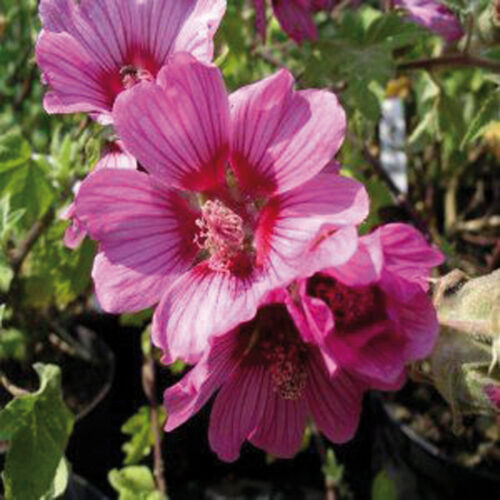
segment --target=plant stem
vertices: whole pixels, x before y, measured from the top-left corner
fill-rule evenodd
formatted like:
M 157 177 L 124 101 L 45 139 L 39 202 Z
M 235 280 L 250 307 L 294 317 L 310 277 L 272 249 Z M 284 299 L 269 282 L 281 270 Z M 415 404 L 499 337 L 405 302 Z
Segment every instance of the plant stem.
M 17 275 L 25 259 L 36 242 L 52 222 L 54 217 L 54 209 L 49 209 L 41 219 L 35 222 L 28 232 L 25 238 L 14 251 L 10 263 L 11 266 L 15 275 Z
M 316 445 L 316 447 L 319 453 L 323 469 L 326 467 L 327 463 L 326 449 L 323 438 L 314 423 L 311 423 L 311 428 L 312 432 Z M 328 477 L 324 471 L 323 473 L 324 477 L 325 495 L 325 500 L 336 500 L 336 496 L 335 485 Z
M 399 64 L 397 67 L 398 70 L 404 70 L 427 69 L 427 70 L 451 67 L 473 67 L 487 69 L 500 74 L 500 63 L 491 59 L 482 58 L 465 53 L 466 54 L 458 54 L 448 55 L 432 58 L 428 58 L 420 59 Z
M 432 236 L 427 225 L 417 213 L 407 198 L 399 189 L 390 176 L 375 157 L 371 154 L 367 146 L 364 146 L 362 150 L 363 156 L 368 163 L 370 164 L 377 174 L 387 186 L 394 197 L 399 206 L 404 209 L 407 214 L 412 221 L 429 242 L 432 241 Z
M 154 436 L 154 475 L 156 484 L 159 491 L 165 496 L 167 492 L 167 486 L 164 474 L 165 468 L 161 449 L 162 439 L 162 435 L 159 429 L 158 410 L 158 404 L 156 398 L 155 363 L 153 356 L 150 354 L 144 357 L 142 375 L 142 380 L 143 388 L 148 400 L 150 408 L 150 424 L 152 428 Z

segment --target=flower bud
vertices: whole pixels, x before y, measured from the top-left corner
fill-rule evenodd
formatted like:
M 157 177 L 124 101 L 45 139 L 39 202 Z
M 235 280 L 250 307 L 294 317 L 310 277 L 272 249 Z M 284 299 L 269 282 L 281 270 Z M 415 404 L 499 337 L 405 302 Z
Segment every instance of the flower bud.
M 492 413 L 500 411 L 500 366 L 498 362 L 500 351 L 500 270 L 479 278 L 469 279 L 462 271 L 455 270 L 438 280 L 434 295 L 434 301 L 438 314 L 438 318 L 441 328 L 440 336 L 430 360 L 433 380 L 436 387 L 451 406 L 457 427 L 463 413 Z
M 500 336 L 500 269 L 487 275 L 469 280 L 461 271 L 455 270 L 439 280 L 435 291 L 434 302 L 438 312 L 438 317 L 440 324 L 474 336 L 477 340 L 491 344 Z
M 435 386 L 444 398 L 450 404 L 454 419 L 454 426 L 456 430 L 460 430 L 461 416 L 465 414 L 490 414 L 499 412 L 500 406 L 500 369 L 497 367 L 490 371 L 491 359 L 491 350 L 489 346 L 476 340 L 467 334 L 444 327 L 442 330 L 434 351 L 430 359 L 432 379 Z

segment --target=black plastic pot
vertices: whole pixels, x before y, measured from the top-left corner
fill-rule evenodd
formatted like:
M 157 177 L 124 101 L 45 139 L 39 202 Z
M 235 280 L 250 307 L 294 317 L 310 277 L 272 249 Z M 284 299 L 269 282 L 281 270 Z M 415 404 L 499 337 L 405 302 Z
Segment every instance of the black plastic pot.
M 115 369 L 115 356 L 108 346 L 97 333 L 80 325 L 76 325 L 70 329 L 64 331 L 64 337 L 52 335 L 44 342 L 37 345 L 33 358 L 28 362 L 22 363 L 10 360 L 3 361 L 0 367 L 1 371 L 12 384 L 30 392 L 36 390 L 39 384 L 38 377 L 30 365 L 36 362 L 57 364 L 61 369 L 63 397 L 66 403 L 76 416 L 76 421 L 80 420 L 92 410 L 105 396 L 110 391 Z M 5 404 L 13 397 L 0 385 L 0 406 Z
M 107 497 L 96 488 L 81 477 L 75 474 L 72 474 L 69 479 L 67 488 L 61 500 L 109 500 L 109 498 Z
M 468 468 L 454 461 L 433 444 L 416 433 L 406 425 L 397 420 L 391 412 L 390 407 L 379 395 L 373 395 L 372 400 L 373 412 L 378 423 L 375 430 L 372 458 L 374 470 L 385 469 L 394 481 L 398 492 L 398 498 L 406 500 L 448 500 L 466 499 L 497 500 L 500 496 L 500 475 L 493 474 Z

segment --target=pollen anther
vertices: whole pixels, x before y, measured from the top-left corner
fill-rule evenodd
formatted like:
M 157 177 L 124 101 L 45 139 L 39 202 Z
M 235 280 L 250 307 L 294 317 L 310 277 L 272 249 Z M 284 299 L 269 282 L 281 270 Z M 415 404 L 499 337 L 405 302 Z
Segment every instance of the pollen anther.
M 195 236 L 194 241 L 200 248 L 209 252 L 210 256 L 209 261 L 209 265 L 211 270 L 229 272 L 234 257 L 243 250 L 245 237 L 242 218 L 227 207 L 220 200 L 208 200 L 203 205 L 201 210 L 202 216 L 195 221 L 196 225 L 200 228 L 200 232 Z

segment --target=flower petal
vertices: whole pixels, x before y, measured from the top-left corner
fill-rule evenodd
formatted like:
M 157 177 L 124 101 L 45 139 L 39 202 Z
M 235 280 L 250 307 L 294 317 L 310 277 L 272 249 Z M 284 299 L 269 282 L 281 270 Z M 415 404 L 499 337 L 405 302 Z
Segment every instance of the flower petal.
M 431 268 L 441 264 L 444 260 L 443 255 L 440 251 L 430 246 L 421 233 L 412 227 L 406 224 L 395 223 L 383 225 L 377 230 L 380 234 L 384 256 L 384 265 L 389 272 L 412 282 L 419 284 L 424 290 L 428 290 L 428 285 L 427 278 L 429 277 Z
M 213 57 L 213 38 L 225 13 L 226 7 L 226 0 L 196 0 L 195 5 L 190 16 L 186 20 L 182 28 L 176 38 L 174 45 L 174 52 L 186 51 L 190 53 L 202 62 L 210 62 Z M 181 3 L 177 0 L 172 0 L 174 4 Z
M 130 169 L 132 170 L 137 169 L 137 161 L 132 155 L 125 150 L 121 141 L 116 141 L 107 144 L 105 151 L 101 158 L 94 168 L 94 172 L 105 168 L 118 169 Z
M 266 39 L 267 24 L 266 13 L 266 0 L 253 0 L 253 4 L 255 12 L 255 22 L 256 28 L 258 33 L 264 42 Z
M 309 2 L 284 0 L 273 0 L 273 8 L 275 15 L 284 31 L 294 40 L 299 43 L 305 40 L 316 40 L 317 36 L 316 28 L 312 19 L 311 11 L 309 6 Z
M 154 343 L 165 351 L 165 362 L 172 362 L 179 358 L 190 363 L 196 362 L 201 356 L 212 336 L 224 334 L 238 325 L 253 318 L 261 299 L 273 287 L 265 276 L 253 275 L 242 279 L 228 272 L 218 272 L 211 270 L 205 261 L 188 271 L 175 282 L 166 293 L 155 312 L 152 331 Z
M 215 338 L 198 363 L 184 376 L 180 382 L 169 388 L 164 393 L 164 403 L 168 417 L 165 427 L 165 431 L 171 431 L 185 422 L 201 409 L 220 386 L 230 378 L 237 365 L 238 353 L 238 339 L 237 332 L 230 332 L 223 336 Z
M 102 307 L 108 312 L 137 311 L 157 302 L 170 283 L 188 268 L 198 250 L 193 240 L 196 227 L 194 221 L 196 216 L 175 192 L 156 182 L 148 175 L 137 171 L 116 169 L 105 169 L 91 175 L 82 184 L 76 199 L 76 216 L 85 226 L 92 238 L 99 241 L 101 254 L 95 261 L 93 273 L 98 298 Z
M 63 242 L 65 246 L 71 249 L 76 249 L 83 241 L 87 234 L 84 225 L 82 224 L 76 218 L 71 221 L 70 226 L 66 229 Z
M 309 408 L 317 427 L 331 441 L 337 443 L 346 442 L 354 436 L 359 422 L 364 384 L 354 378 L 339 368 L 333 377 L 328 376 L 319 353 L 317 353 L 315 359 L 308 364 L 308 381 L 306 397 Z
M 40 14 L 44 28 L 57 36 L 48 40 L 41 38 L 37 44 L 37 58 L 46 79 L 53 89 L 47 101 L 48 112 L 93 111 L 102 122 L 101 111 L 105 114 L 111 110 L 115 96 L 123 90 L 121 69 L 130 65 L 143 69 L 155 76 L 171 53 L 186 51 L 207 62 L 211 60 L 213 53 L 213 37 L 225 10 L 226 0 L 86 0 L 77 4 L 71 0 L 41 0 Z M 79 88 L 97 83 L 101 88 L 100 92 L 106 97 L 104 105 L 97 107 L 95 101 L 77 101 L 74 95 L 87 95 Z M 76 78 L 77 73 L 67 62 L 76 57 L 75 65 L 86 79 Z M 56 40 L 69 41 L 65 52 L 54 47 Z M 92 63 L 92 67 L 85 70 L 80 60 Z
M 210 446 L 223 461 L 234 461 L 239 457 L 240 447 L 254 429 L 261 419 L 264 412 L 268 392 L 272 391 L 270 378 L 264 365 L 252 365 L 243 363 L 233 375 L 231 379 L 222 387 L 215 400 L 210 417 L 209 436 Z
M 357 245 L 357 236 L 353 226 L 363 220 L 368 212 L 368 197 L 364 188 L 360 183 L 351 179 L 331 174 L 319 174 L 312 180 L 300 187 L 272 198 L 262 211 L 255 234 L 255 244 L 257 251 L 257 259 L 259 263 L 269 262 L 270 266 L 276 269 L 296 266 L 300 267 L 305 277 L 325 267 L 339 265 L 347 261 L 353 254 Z M 324 234 L 330 234 L 328 245 L 323 251 L 321 240 L 325 240 Z M 307 259 L 303 256 L 305 251 L 309 251 Z M 336 230 L 336 235 L 331 233 Z
M 107 145 L 105 152 L 89 176 L 95 172 L 107 168 L 112 168 L 137 169 L 137 162 L 134 157 L 125 151 L 120 141 L 115 141 Z M 61 214 L 60 218 L 64 220 L 71 220 L 72 222 L 65 232 L 64 243 L 67 247 L 73 249 L 79 246 L 87 234 L 84 224 L 76 217 L 76 206 L 74 202 Z M 72 189 L 76 194 L 81 184 L 79 181 Z
M 347 286 L 364 286 L 376 282 L 381 278 L 384 261 L 382 247 L 379 233 L 375 232 L 360 238 L 357 250 L 351 258 L 344 264 L 336 266 L 327 265 L 322 271 L 322 273 L 329 275 L 340 281 Z M 324 245 L 323 252 L 327 251 L 331 243 L 328 239 L 321 245 Z
M 231 164 L 242 187 L 249 192 L 261 194 L 280 193 L 296 187 L 312 178 L 325 167 L 340 147 L 344 137 L 346 123 L 345 114 L 335 95 L 331 92 L 316 90 L 293 91 L 293 77 L 287 70 L 280 70 L 274 75 L 254 84 L 241 88 L 230 96 L 231 116 L 233 127 L 232 154 Z
M 409 13 L 408 18 L 412 21 L 426 28 L 442 37 L 449 43 L 456 41 L 464 35 L 464 31 L 458 19 L 446 5 L 436 0 L 395 0 L 394 5 L 404 8 Z
M 326 336 L 334 329 L 334 319 L 331 311 L 325 302 L 318 298 L 309 296 L 306 292 L 307 280 L 299 280 L 297 292 L 299 296 L 299 300 L 294 300 L 288 291 L 282 300 L 285 304 L 289 313 L 293 320 L 304 342 L 312 343 L 316 345 L 322 345 Z
M 219 70 L 215 67 L 202 64 L 186 53 L 174 55 L 159 73 L 157 83 L 144 82 L 123 93 L 117 98 L 113 110 L 113 118 L 117 131 L 127 148 L 149 172 L 159 177 L 168 185 L 196 191 L 209 189 L 223 182 L 228 151 L 229 115 L 228 104 L 223 80 Z
M 127 49 L 127 45 L 125 30 L 130 25 L 129 2 L 125 2 L 94 0 L 82 2 L 78 5 L 74 0 L 41 0 L 39 10 L 44 29 L 54 33 L 67 33 L 85 50 L 96 64 L 100 67 L 109 71 L 119 70 Z
M 146 55 L 152 58 L 160 68 L 170 53 L 181 51 L 190 52 L 202 61 L 210 62 L 213 52 L 213 37 L 224 14 L 226 6 L 226 0 L 85 0 L 78 5 L 72 0 L 40 0 L 40 14 L 44 28 L 54 32 L 67 32 L 82 44 L 96 59 L 111 69 L 117 64 L 131 64 L 135 49 L 139 48 Z
M 397 321 L 404 335 L 406 342 L 404 349 L 404 357 L 405 361 L 412 361 L 425 358 L 431 353 L 439 332 L 439 327 L 436 312 L 431 301 L 424 292 L 419 292 L 412 298 L 411 302 L 405 303 L 387 298 L 387 310 L 388 314 L 393 320 Z
M 399 378 L 404 370 L 405 359 L 404 354 L 406 341 L 402 333 L 396 331 L 396 325 L 389 321 L 379 321 L 364 327 L 360 327 L 353 331 L 343 332 L 335 331 L 327 338 L 321 349 L 326 349 L 338 364 L 359 376 L 369 380 L 392 383 Z
M 255 446 L 264 450 L 268 453 L 280 458 L 291 458 L 299 451 L 302 441 L 308 410 L 306 402 L 304 398 L 300 398 L 296 400 L 283 399 L 277 391 L 272 390 L 270 381 L 268 384 L 263 384 L 263 389 L 261 397 L 263 401 L 264 409 L 262 416 L 254 431 L 249 435 L 249 441 Z M 266 377 L 270 378 L 269 373 Z
M 49 113 L 94 112 L 99 113 L 106 113 L 109 108 L 109 96 L 100 81 L 101 69 L 76 39 L 67 33 L 53 33 L 42 30 L 37 41 L 35 52 L 37 62 L 41 69 L 44 79 L 52 89 L 44 97 L 44 108 Z

